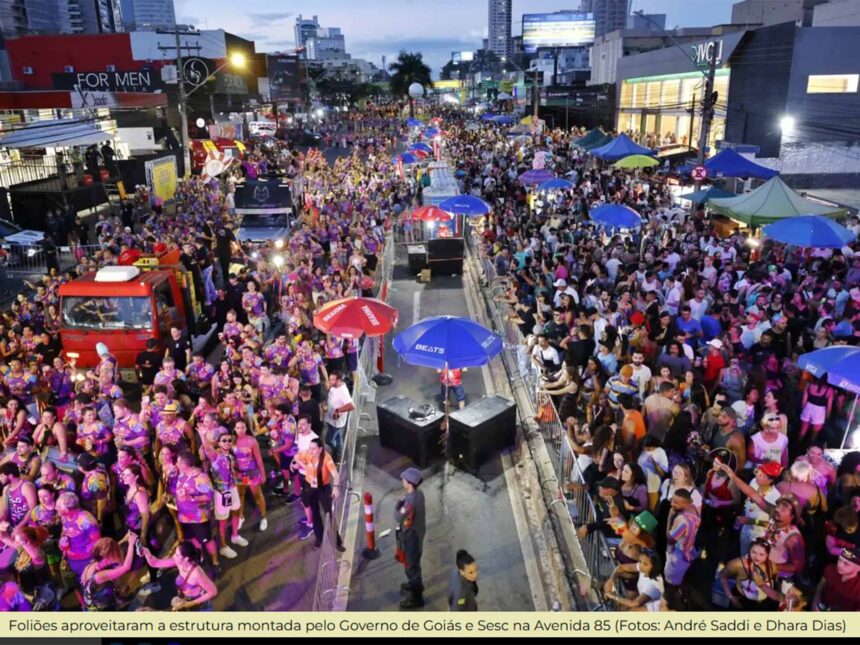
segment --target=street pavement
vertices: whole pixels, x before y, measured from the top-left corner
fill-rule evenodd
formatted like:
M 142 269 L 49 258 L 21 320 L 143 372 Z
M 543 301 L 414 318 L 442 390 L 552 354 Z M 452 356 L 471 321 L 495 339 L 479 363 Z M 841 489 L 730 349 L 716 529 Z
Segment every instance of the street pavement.
M 478 605 L 482 611 L 534 611 L 521 542 L 531 538 L 518 534 L 511 497 L 520 493 L 509 489 L 501 455 L 497 455 L 474 475 L 453 468 L 447 475 L 444 463 L 440 460 L 424 471 L 425 479 L 421 487 L 425 494 L 427 530 L 422 561 L 426 610 L 445 611 L 448 579 L 455 566 L 455 551 L 465 548 L 475 557 L 480 569 Z M 371 414 L 371 421 L 362 424 L 369 432 L 361 441 L 359 452 L 367 455 L 364 473 L 356 473 L 353 482 L 358 493 L 371 492 L 376 506 L 375 520 L 377 535 L 390 528 L 390 535 L 376 539 L 382 557 L 368 561 L 360 555 L 365 546 L 364 517 L 360 504 L 353 504 L 350 521 L 359 524 L 353 553 L 348 611 L 396 611 L 401 597 L 399 585 L 406 580 L 402 565 L 394 560 L 395 504 L 404 492 L 399 477 L 402 471 L 413 464 L 410 459 L 379 445 L 374 403 L 367 403 L 364 412 Z M 446 314 L 469 317 L 461 276 L 433 276 L 430 284 L 420 284 L 407 272 L 405 245 L 397 245 L 397 260 L 389 303 L 401 312 L 397 331 L 386 336 L 385 371 L 395 377 L 391 385 L 379 387 L 376 392 L 377 404 L 399 393 L 420 402 L 441 406 L 439 376 L 435 370 L 410 366 L 399 361 L 391 346 L 393 336 L 423 317 Z M 486 394 L 480 368 L 464 372 L 463 381 L 469 403 Z

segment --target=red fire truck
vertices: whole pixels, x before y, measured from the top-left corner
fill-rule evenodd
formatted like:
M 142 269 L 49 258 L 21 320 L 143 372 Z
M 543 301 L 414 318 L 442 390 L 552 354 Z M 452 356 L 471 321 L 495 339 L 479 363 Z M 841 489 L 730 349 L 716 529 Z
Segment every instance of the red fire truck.
M 160 257 L 143 257 L 130 266 L 109 266 L 62 285 L 59 290 L 61 315 L 60 337 L 64 353 L 69 358 L 76 358 L 78 366 L 87 367 L 95 366 L 99 361 L 96 351 L 96 343 L 104 343 L 118 360 L 125 379 L 133 381 L 133 368 L 137 354 L 145 349 L 146 342 L 152 338 L 159 341 L 160 352 L 164 350 L 172 325 L 188 331 L 195 347 L 211 335 L 212 327 L 206 324 L 192 278 L 179 261 L 179 251 L 171 251 Z

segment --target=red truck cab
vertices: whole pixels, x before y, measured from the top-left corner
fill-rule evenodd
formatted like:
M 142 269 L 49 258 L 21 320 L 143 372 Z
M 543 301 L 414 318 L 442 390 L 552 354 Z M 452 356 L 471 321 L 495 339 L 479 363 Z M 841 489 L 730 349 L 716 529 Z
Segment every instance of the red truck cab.
M 193 332 L 199 309 L 193 290 L 192 282 L 180 266 L 159 264 L 157 258 L 144 258 L 138 262 L 142 266 L 109 266 L 59 286 L 61 320 L 60 338 L 64 354 L 69 358 L 76 358 L 78 366 L 89 367 L 97 365 L 99 360 L 96 350 L 97 343 L 104 343 L 118 360 L 120 368 L 133 368 L 138 354 L 145 349 L 146 343 L 152 337 L 159 342 L 160 351 L 164 350 L 172 325 Z

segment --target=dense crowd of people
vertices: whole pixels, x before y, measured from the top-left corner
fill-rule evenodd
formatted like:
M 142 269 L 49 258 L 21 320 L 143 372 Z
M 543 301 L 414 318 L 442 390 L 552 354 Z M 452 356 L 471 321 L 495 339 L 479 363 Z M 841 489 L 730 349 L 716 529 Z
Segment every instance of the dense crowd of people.
M 371 294 L 392 215 L 411 205 L 414 182 L 395 173 L 389 150 L 406 130 L 382 107 L 361 117 L 346 114 L 325 133 L 350 148 L 331 165 L 319 151 L 300 152 L 277 140 L 251 142 L 245 159 L 217 178 L 192 177 L 180 184 L 174 205 L 151 204 L 142 190 L 116 214 L 100 213 L 94 226 L 60 230 L 78 250 L 76 268 L 61 274 L 55 267 L 4 313 L 0 333 L 1 388 L 0 434 L 5 450 L 0 467 L 0 539 L 2 543 L 0 610 L 41 610 L 78 607 L 89 612 L 141 607 L 178 610 L 208 610 L 217 596 L 222 564 L 248 547 L 248 531 L 268 531 L 267 504 L 300 504 L 303 510 L 297 532 L 282 537 L 321 546 L 325 514 L 331 513 L 348 414 L 354 409 L 350 391 L 358 365 L 359 341 L 324 335 L 311 324 L 315 309 L 336 298 Z M 98 343 L 99 365 L 83 368 L 59 346 L 58 285 L 97 268 L 178 251 L 219 341 L 210 356 L 193 349 L 189 331 L 173 327 L 164 345 L 152 339 L 136 359 L 137 383 L 122 381 L 118 362 L 107 343 Z M 237 182 L 268 176 L 292 178 L 301 218 L 285 240 L 255 245 L 236 241 L 235 193 Z M 82 233 L 96 240 L 100 249 L 89 252 L 77 244 Z
M 840 446 L 855 396 L 797 368 L 798 355 L 815 349 L 860 341 L 860 257 L 856 241 L 841 249 L 801 249 L 756 239 L 751 230 L 719 224 L 700 206 L 680 208 L 663 174 L 619 170 L 597 161 L 574 143 L 584 132 L 552 130 L 511 138 L 500 127 L 456 126 L 447 146 L 464 191 L 485 198 L 494 208 L 479 231 L 489 279 L 507 289 L 498 299 L 525 341 L 521 369 L 537 371 L 536 416 L 548 435 L 564 430 L 574 461 L 567 488 L 592 496 L 595 512 L 592 522 L 580 511 L 580 540 L 605 536 L 618 565 L 602 591 L 618 608 L 635 610 L 739 608 L 750 609 L 860 610 L 860 452 L 848 450 L 835 465 L 824 450 Z M 609 202 L 629 206 L 641 215 L 643 226 L 630 232 L 595 227 L 588 212 Z M 568 189 L 545 191 L 523 184 L 519 177 L 537 161 L 572 183 Z
M 420 227 L 410 213 L 421 201 L 420 169 L 398 170 L 390 156 L 409 131 L 392 108 L 349 113 L 323 132 L 325 143 L 352 150 L 331 165 L 317 152 L 301 153 L 282 143 L 255 142 L 242 163 L 216 179 L 193 178 L 182 183 L 174 207 L 151 206 L 143 192 L 117 216 L 101 215 L 93 228 L 99 251 L 78 253 L 78 267 L 62 275 L 56 268 L 18 299 L 0 320 L 2 464 L 0 610 L 49 610 L 74 604 L 90 612 L 138 605 L 177 610 L 208 609 L 217 595 L 222 562 L 248 546 L 248 529 L 268 530 L 267 503 L 299 503 L 304 510 L 297 537 L 321 545 L 324 515 L 332 509 L 359 350 L 355 340 L 325 336 L 311 324 L 314 310 L 335 298 L 371 294 L 387 230 L 396 224 L 407 234 Z M 523 368 L 535 371 L 537 419 L 548 433 L 561 430 L 572 454 L 569 490 L 592 498 L 594 514 L 577 525 L 580 540 L 607 539 L 617 565 L 601 591 L 617 608 L 635 610 L 731 609 L 860 610 L 860 452 L 847 450 L 835 465 L 826 449 L 840 447 L 853 400 L 847 393 L 796 368 L 800 353 L 860 340 L 860 259 L 855 242 L 840 250 L 803 250 L 755 240 L 745 228 L 726 233 L 702 207 L 679 208 L 663 175 L 622 171 L 601 165 L 574 144 L 581 131 L 540 130 L 513 139 L 501 128 L 455 110 L 442 110 L 446 151 L 462 191 L 485 198 L 494 211 L 476 225 L 489 279 L 507 289 L 498 299 L 523 339 Z M 178 249 L 218 335 L 217 361 L 193 349 L 189 337 L 175 327 L 165 349 L 153 341 L 137 360 L 137 384 L 124 383 L 110 347 L 98 345 L 99 365 L 81 369 L 59 347 L 58 286 L 80 274 L 145 254 L 160 255 Z M 236 182 L 272 173 L 294 179 L 301 218 L 283 244 L 251 247 L 236 241 Z M 642 229 L 620 232 L 595 227 L 588 212 L 605 203 L 626 204 L 642 215 Z M 523 184 L 520 176 L 537 162 L 572 183 L 569 189 L 543 191 Z

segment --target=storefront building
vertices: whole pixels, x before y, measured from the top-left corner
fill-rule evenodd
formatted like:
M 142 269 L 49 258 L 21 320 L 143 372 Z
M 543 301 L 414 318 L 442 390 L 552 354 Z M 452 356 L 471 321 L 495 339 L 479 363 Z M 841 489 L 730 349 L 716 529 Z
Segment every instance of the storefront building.
M 737 31 L 689 45 L 686 50 L 675 46 L 621 58 L 618 63 L 618 108 L 616 129 L 627 133 L 644 145 L 651 147 L 663 147 L 673 145 L 689 145 L 696 148 L 700 137 L 701 107 L 708 67 L 712 60 L 716 61 L 714 88 L 718 95 L 714 110 L 708 145 L 713 151 L 716 141 L 724 139 L 731 73 L 730 60 L 733 52 L 744 36 L 745 31 Z

